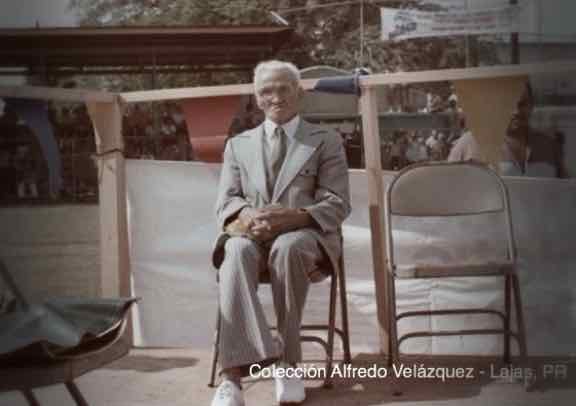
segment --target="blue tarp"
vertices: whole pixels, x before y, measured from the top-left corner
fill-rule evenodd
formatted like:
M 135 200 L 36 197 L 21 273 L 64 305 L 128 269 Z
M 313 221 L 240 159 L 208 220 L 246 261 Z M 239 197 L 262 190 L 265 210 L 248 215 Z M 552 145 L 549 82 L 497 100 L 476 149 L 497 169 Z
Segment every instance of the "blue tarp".
M 9 106 L 21 119 L 25 121 L 37 138 L 41 147 L 44 156 L 46 160 L 49 172 L 49 184 L 51 196 L 57 195 L 61 188 L 62 184 L 62 164 L 58 144 L 55 138 L 53 129 L 48 116 L 47 106 L 46 102 L 36 100 L 12 98 L 5 98 L 4 101 L 7 107 Z

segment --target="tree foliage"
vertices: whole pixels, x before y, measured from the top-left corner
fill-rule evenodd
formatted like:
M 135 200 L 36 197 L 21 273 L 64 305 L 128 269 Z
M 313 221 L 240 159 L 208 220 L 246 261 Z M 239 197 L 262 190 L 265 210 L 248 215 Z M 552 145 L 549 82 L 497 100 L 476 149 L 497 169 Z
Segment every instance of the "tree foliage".
M 199 25 L 262 24 L 266 18 L 266 12 L 275 1 L 253 0 L 212 0 L 208 1 L 198 0 L 70 0 L 70 7 L 78 13 L 81 25 L 154 25 L 158 26 Z
M 70 0 L 70 7 L 78 13 L 81 25 L 98 26 L 106 25 L 121 26 L 193 26 L 259 24 L 268 25 L 275 24 L 269 11 L 275 11 L 284 16 L 300 37 L 299 46 L 283 50 L 279 56 L 293 61 L 300 66 L 329 65 L 348 70 L 361 66 L 369 67 L 374 72 L 388 72 L 463 67 L 465 63 L 462 38 L 447 37 L 394 42 L 384 42 L 380 40 L 380 6 L 438 10 L 438 6 L 425 0 L 398 0 L 364 1 L 363 27 L 361 27 L 361 2 L 344 1 L 335 5 L 336 0 L 122 0 Z M 206 76 L 196 75 L 194 81 L 227 82 L 237 79 L 236 75 Z M 482 52 L 481 59 L 493 61 L 495 53 L 481 41 L 478 47 Z M 173 81 L 170 76 L 161 81 Z

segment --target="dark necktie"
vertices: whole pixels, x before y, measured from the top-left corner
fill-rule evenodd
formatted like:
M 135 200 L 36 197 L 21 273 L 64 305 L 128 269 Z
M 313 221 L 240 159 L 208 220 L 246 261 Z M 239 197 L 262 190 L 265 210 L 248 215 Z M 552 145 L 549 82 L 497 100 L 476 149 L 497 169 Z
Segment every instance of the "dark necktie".
M 270 167 L 270 174 L 269 185 L 270 191 L 273 191 L 276 180 L 281 168 L 285 158 L 286 152 L 287 142 L 286 135 L 282 127 L 277 127 L 274 132 L 271 138 L 269 163 Z

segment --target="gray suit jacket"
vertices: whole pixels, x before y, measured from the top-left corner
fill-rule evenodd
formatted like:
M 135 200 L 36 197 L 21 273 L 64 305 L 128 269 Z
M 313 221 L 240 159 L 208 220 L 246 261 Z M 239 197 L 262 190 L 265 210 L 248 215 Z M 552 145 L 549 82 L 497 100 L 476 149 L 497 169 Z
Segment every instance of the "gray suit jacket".
M 351 210 L 350 205 L 348 169 L 342 139 L 335 131 L 301 120 L 297 131 L 290 145 L 283 165 L 280 171 L 272 196 L 267 191 L 263 144 L 264 129 L 263 125 L 244 132 L 230 139 L 226 145 L 217 201 L 215 209 L 219 228 L 222 232 L 226 224 L 235 219 L 240 210 L 246 206 L 261 208 L 271 204 L 280 204 L 285 207 L 306 209 L 317 223 L 317 227 L 307 229 L 314 236 L 329 258 L 333 269 L 337 269 L 339 257 L 341 253 L 340 226 Z M 228 237 L 223 231 L 216 242 L 213 254 L 213 265 L 219 268 L 224 256 L 224 244 Z

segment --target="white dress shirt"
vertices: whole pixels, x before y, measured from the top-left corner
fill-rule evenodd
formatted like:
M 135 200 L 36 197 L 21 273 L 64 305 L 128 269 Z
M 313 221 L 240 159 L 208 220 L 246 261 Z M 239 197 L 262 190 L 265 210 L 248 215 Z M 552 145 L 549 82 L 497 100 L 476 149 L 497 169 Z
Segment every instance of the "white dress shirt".
M 266 156 L 271 156 L 273 141 L 274 132 L 277 127 L 280 127 L 276 123 L 268 119 L 264 120 L 264 130 L 265 134 L 264 139 L 264 147 Z M 297 115 L 289 121 L 285 123 L 280 126 L 284 131 L 286 135 L 286 146 L 288 151 L 291 144 L 292 140 L 295 135 L 297 130 L 300 123 L 300 119 L 299 115 Z

